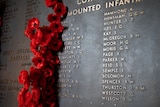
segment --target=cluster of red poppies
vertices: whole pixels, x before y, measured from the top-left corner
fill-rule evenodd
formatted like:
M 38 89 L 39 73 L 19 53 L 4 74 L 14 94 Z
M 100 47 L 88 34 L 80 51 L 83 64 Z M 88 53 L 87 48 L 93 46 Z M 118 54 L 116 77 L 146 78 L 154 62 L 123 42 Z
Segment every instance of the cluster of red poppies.
M 44 26 L 40 27 L 40 22 L 37 18 L 33 18 L 28 21 L 28 24 L 24 32 L 27 37 L 31 40 L 30 44 L 30 48 L 33 53 L 34 56 L 32 60 L 33 64 L 33 66 L 31 66 L 29 71 L 23 70 L 21 70 L 19 75 L 18 80 L 20 84 L 23 84 L 23 87 L 18 94 L 17 98 L 19 107 L 57 107 L 57 100 L 58 102 L 57 93 L 57 67 L 59 66 L 60 62 L 59 58 L 58 57 L 58 53 L 61 49 L 63 47 L 63 43 L 61 39 L 61 35 L 64 29 L 64 28 L 61 23 L 61 19 L 63 18 L 66 13 L 66 8 L 63 3 L 58 1 L 59 0 L 45 0 L 47 7 L 51 7 L 54 11 L 53 14 L 49 14 L 47 19 L 51 23 L 47 26 Z

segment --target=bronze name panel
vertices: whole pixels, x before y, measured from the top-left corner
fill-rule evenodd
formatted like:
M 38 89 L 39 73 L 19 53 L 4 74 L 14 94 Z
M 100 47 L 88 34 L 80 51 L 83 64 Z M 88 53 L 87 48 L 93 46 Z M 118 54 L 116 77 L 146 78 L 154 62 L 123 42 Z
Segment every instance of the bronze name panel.
M 159 58 L 160 50 L 159 48 L 160 44 L 160 23 L 159 19 L 160 15 L 159 10 L 160 4 L 159 0 L 85 0 L 63 0 L 63 2 L 68 8 L 68 14 L 63 23 L 68 29 L 64 31 L 62 38 L 64 42 L 64 51 L 58 55 L 61 61 L 61 64 L 59 72 L 59 89 L 60 107 L 90 107 L 88 106 L 97 107 L 159 107 L 160 103 L 159 101 L 160 97 L 160 78 L 160 56 Z M 1 29 L 1 46 L 0 81 L 0 107 L 17 107 L 17 95 L 22 86 L 18 82 L 17 80 L 20 70 L 24 69 L 28 70 L 32 64 L 31 60 L 33 56 L 29 48 L 29 41 L 23 34 L 28 19 L 35 17 L 39 18 L 41 25 L 45 25 L 48 24 L 47 19 L 47 15 L 53 11 L 46 7 L 44 1 L 32 0 L 6 0 L 6 7 L 3 18 L 3 26 Z

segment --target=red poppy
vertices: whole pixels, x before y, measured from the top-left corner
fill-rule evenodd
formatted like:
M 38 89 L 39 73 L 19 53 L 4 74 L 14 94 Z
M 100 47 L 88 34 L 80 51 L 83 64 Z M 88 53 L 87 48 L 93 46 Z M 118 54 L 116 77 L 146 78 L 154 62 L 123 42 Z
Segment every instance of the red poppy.
M 47 18 L 49 22 L 59 21 L 58 22 L 60 21 L 60 17 L 56 14 L 49 14 Z
M 43 71 L 43 75 L 46 77 L 48 77 L 53 75 L 53 69 L 48 68 L 44 68 Z
M 54 65 L 56 65 L 60 63 L 59 57 L 57 55 L 53 55 L 51 52 L 47 52 L 49 53 L 46 55 L 46 60 L 49 64 Z
M 32 90 L 32 99 L 37 105 L 39 103 L 40 97 L 40 89 L 38 88 L 34 88 L 30 89 Z
M 23 99 L 24 94 L 28 91 L 24 88 L 22 88 L 19 92 L 17 98 L 17 99 L 19 106 L 20 107 L 24 105 L 24 97 Z
M 39 50 L 40 56 L 45 56 L 45 54 L 46 54 L 48 50 L 47 51 L 48 47 L 46 46 L 41 46 L 40 45 Z M 39 55 L 35 55 L 38 56 L 39 56 Z
M 34 37 L 32 41 L 36 42 L 34 43 L 36 44 L 40 44 L 40 43 L 42 39 L 42 35 L 43 37 L 41 30 L 40 29 L 36 29 L 36 32 Z
M 38 28 L 40 23 L 39 19 L 37 18 L 33 18 L 29 20 L 28 23 L 27 28 Z
M 54 86 L 52 85 L 56 82 L 54 77 L 52 76 L 48 77 L 46 77 L 46 80 L 47 86 Z
M 35 56 L 32 60 L 32 61 L 34 64 L 38 69 L 44 66 L 45 62 L 45 59 L 43 57 L 39 56 Z
M 38 43 L 39 45 L 40 40 L 41 42 L 42 37 L 42 33 L 40 29 L 34 28 L 30 28 L 26 29 L 24 33 L 31 41 L 33 38 L 37 45 Z
M 49 45 L 49 47 L 54 51 L 59 51 L 63 45 L 62 41 L 58 39 L 53 39 L 53 37 Z
M 45 34 L 45 36 L 43 36 L 43 37 L 40 44 L 42 47 L 46 46 L 50 43 L 51 39 L 51 34 Z
M 20 72 L 18 80 L 20 84 L 23 84 L 27 82 L 29 78 L 28 77 L 28 71 L 24 70 L 20 71 Z
M 38 46 L 32 43 L 35 43 L 31 41 L 30 44 L 30 49 L 32 53 L 36 56 L 40 56 L 40 52 L 38 50 Z
M 54 11 L 57 15 L 61 17 L 62 16 L 66 13 L 66 6 L 62 3 L 57 3 L 54 8 Z
M 29 91 L 24 88 L 22 88 L 18 94 L 17 100 L 18 100 L 19 107 L 25 107 L 26 106 L 31 102 L 32 98 L 32 94 L 29 92 L 27 92 Z
M 25 89 L 29 89 L 30 85 L 30 81 L 29 80 L 24 83 L 24 87 Z
M 60 22 L 51 22 L 49 26 L 49 28 L 50 28 L 52 32 L 57 33 L 61 33 L 64 29 L 64 28 Z
M 27 105 L 31 102 L 32 98 L 32 94 L 28 91 L 24 94 L 24 97 L 25 105 Z
M 38 87 L 39 83 L 39 80 L 41 76 L 41 74 L 40 70 L 32 66 L 31 68 L 30 66 L 30 81 L 32 81 L 32 86 L 34 87 Z
M 45 0 L 46 6 L 49 7 L 54 7 L 58 1 L 59 0 Z
M 24 33 L 31 41 L 34 37 L 35 35 L 35 28 L 27 28 Z
M 49 86 L 47 88 L 46 86 L 45 93 L 47 95 L 51 95 L 55 94 L 55 92 L 53 88 L 54 87 Z

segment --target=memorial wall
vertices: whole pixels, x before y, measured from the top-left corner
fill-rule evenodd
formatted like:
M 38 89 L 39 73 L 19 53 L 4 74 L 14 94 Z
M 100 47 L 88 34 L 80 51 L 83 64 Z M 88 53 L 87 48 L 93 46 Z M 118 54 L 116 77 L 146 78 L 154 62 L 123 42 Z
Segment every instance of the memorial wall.
M 160 11 L 159 13 L 160 3 L 158 0 L 63 0 L 63 2 L 68 8 L 68 13 L 66 18 L 62 23 L 67 29 L 63 32 L 62 39 L 64 42 L 64 51 L 58 54 L 61 62 L 59 73 L 59 99 L 60 107 L 117 107 L 159 107 L 160 103 L 160 47 Z M 24 32 L 28 19 L 35 17 L 39 18 L 42 26 L 48 24 L 47 15 L 51 13 L 52 9 L 46 8 L 44 0 L 5 0 L 6 6 L 3 17 L 3 25 L 1 28 L 1 33 L 0 37 L 1 42 L 0 65 L 0 107 L 17 107 L 17 95 L 22 86 L 18 82 L 17 80 L 20 70 L 24 69 L 28 70 L 32 64 L 31 60 L 33 56 L 30 50 L 30 42 L 24 34 Z

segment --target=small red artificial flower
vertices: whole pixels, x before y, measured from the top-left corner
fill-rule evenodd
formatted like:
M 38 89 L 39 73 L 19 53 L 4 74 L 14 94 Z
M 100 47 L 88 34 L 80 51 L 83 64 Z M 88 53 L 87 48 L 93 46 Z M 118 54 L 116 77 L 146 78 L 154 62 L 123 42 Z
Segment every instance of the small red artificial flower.
M 49 28 L 50 28 L 52 32 L 57 33 L 61 33 L 64 29 L 64 28 L 60 22 L 51 22 L 49 26 Z
M 32 99 L 32 94 L 29 92 L 27 92 L 29 91 L 24 88 L 22 88 L 18 94 L 17 100 L 18 100 L 19 107 L 28 107 L 28 106 Z
M 60 22 L 60 17 L 56 14 L 49 14 L 47 18 L 49 22 L 53 22 L 56 21 Z
M 43 47 L 48 46 L 49 42 L 50 43 L 52 36 L 51 38 L 51 34 L 45 34 L 45 36 L 43 36 L 43 37 L 40 44 L 42 48 Z
M 63 45 L 62 41 L 58 39 L 53 39 L 53 37 L 49 45 L 51 49 L 55 51 L 59 51 Z
M 32 91 L 32 100 L 36 103 L 34 104 L 38 104 L 40 99 L 40 89 L 38 88 L 33 88 L 31 89 Z
M 52 88 L 54 87 L 49 86 L 47 88 L 46 86 L 45 93 L 47 95 L 54 95 L 55 93 L 54 89 Z
M 31 68 L 30 66 L 30 81 L 32 81 L 32 85 L 33 87 L 37 87 L 39 85 L 39 81 L 41 76 L 41 71 L 38 69 L 32 66 Z
M 27 28 L 24 33 L 31 41 L 34 37 L 35 35 L 35 28 Z
M 34 64 L 38 69 L 44 66 L 45 64 L 45 59 L 41 56 L 35 56 L 32 60 L 32 61 Z
M 33 54 L 37 56 L 40 56 L 40 52 L 38 50 L 38 46 L 37 46 L 34 44 L 33 43 L 31 40 L 30 45 L 30 49 Z
M 40 23 L 38 18 L 33 18 L 29 20 L 28 23 L 27 28 L 38 28 Z
M 58 56 L 56 55 L 54 55 L 50 52 L 48 52 L 46 56 L 46 61 L 50 64 L 48 65 L 52 64 L 50 65 L 55 65 L 60 64 L 60 61 Z
M 54 8 L 54 11 L 57 15 L 61 17 L 62 16 L 66 13 L 66 6 L 62 3 L 57 3 Z
M 54 86 L 52 85 L 56 82 L 54 77 L 52 76 L 48 77 L 46 77 L 46 82 L 47 86 Z
M 36 28 L 27 28 L 24 33 L 30 40 L 35 39 L 37 41 L 35 42 L 39 42 L 35 44 L 37 44 L 41 41 L 42 37 L 42 33 L 41 30 L 40 30 Z
M 29 80 L 28 73 L 26 70 L 24 70 L 20 71 L 20 72 L 18 80 L 20 84 L 24 84 Z
M 48 68 L 44 68 L 43 71 L 44 78 L 45 77 L 53 76 L 54 71 L 53 70 L 53 69 Z
M 46 6 L 49 7 L 54 7 L 58 1 L 59 0 L 45 0 Z

